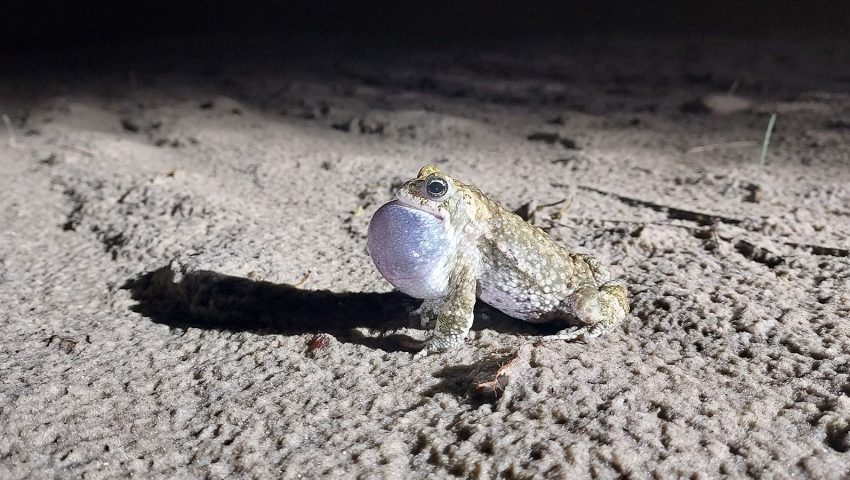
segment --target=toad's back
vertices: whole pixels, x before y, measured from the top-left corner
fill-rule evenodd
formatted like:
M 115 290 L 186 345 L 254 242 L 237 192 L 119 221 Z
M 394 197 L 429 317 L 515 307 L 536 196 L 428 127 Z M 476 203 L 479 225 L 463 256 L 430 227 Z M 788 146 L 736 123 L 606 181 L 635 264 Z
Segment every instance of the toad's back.
M 480 299 L 510 316 L 531 322 L 543 322 L 571 315 L 569 309 L 564 300 L 581 284 L 595 285 L 608 279 L 596 277 L 607 276 L 607 272 L 595 270 L 596 265 L 590 265 L 582 255 L 572 254 L 552 240 L 546 233 L 498 205 L 493 203 L 488 232 L 479 239 L 479 251 L 483 263 L 478 285 Z

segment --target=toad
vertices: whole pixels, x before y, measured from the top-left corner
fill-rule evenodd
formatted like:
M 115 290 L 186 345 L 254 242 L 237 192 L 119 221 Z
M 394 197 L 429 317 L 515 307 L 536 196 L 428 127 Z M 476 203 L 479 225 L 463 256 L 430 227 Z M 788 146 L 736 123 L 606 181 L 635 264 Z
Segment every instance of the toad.
M 370 255 L 380 273 L 397 289 L 413 297 L 424 300 L 418 311 L 424 325 L 435 322 L 434 330 L 418 355 L 425 355 L 451 349 L 463 343 L 473 323 L 473 308 L 477 298 L 512 317 L 531 323 L 560 322 L 568 328 L 553 335 L 545 336 L 543 340 L 567 340 L 596 337 L 620 323 L 630 311 L 626 288 L 622 282 L 611 280 L 608 270 L 593 256 L 572 252 L 555 242 L 547 233 L 506 209 L 473 186 L 452 178 L 435 166 L 429 165 L 422 168 L 416 177 L 402 184 L 396 192 L 396 199 L 379 208 L 370 221 L 367 242 Z

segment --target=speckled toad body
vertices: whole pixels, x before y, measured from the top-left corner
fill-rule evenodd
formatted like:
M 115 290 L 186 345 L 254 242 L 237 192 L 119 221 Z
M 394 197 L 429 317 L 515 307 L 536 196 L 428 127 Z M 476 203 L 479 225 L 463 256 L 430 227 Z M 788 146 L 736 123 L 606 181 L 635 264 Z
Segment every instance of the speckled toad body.
M 510 316 L 529 322 L 567 321 L 573 328 L 545 338 L 566 340 L 597 336 L 623 320 L 629 310 L 625 286 L 620 282 L 611 280 L 607 269 L 591 256 L 571 252 L 554 242 L 544 231 L 505 209 L 472 186 L 454 179 L 430 164 L 421 169 L 417 177 L 404 183 L 396 193 L 397 199 L 381 207 L 370 221 L 368 236 L 369 252 L 378 269 L 387 280 L 404 293 L 425 300 L 419 310 L 423 323 L 437 320 L 433 334 L 425 343 L 422 354 L 446 350 L 462 343 L 471 328 L 476 297 Z

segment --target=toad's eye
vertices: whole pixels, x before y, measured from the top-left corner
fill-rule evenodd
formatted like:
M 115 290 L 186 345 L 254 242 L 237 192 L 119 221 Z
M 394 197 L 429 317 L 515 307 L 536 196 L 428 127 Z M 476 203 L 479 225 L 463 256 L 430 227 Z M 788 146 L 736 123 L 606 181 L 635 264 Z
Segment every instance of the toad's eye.
M 439 177 L 435 177 L 428 180 L 426 184 L 426 188 L 428 193 L 433 197 L 437 198 L 445 195 L 448 190 L 448 184 L 446 180 Z

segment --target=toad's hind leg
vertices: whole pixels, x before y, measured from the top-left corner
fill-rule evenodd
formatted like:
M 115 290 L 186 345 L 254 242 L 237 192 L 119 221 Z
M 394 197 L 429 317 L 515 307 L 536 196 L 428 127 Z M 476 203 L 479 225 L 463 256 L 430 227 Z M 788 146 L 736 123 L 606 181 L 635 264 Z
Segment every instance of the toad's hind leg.
M 562 331 L 542 338 L 545 340 L 564 340 L 569 341 L 578 338 L 591 338 L 599 336 L 620 323 L 629 312 L 629 307 L 625 285 L 619 281 L 610 281 L 598 286 L 589 284 L 581 286 L 568 297 L 567 304 L 572 312 L 583 325 Z

